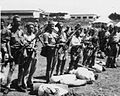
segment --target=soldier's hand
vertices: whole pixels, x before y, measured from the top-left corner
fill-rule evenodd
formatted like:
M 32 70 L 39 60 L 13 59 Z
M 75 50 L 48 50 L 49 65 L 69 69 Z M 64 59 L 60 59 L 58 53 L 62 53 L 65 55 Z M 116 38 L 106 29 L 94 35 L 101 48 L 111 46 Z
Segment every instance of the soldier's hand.
M 27 43 L 25 43 L 24 46 L 29 46 L 29 44 Z
M 54 47 L 58 48 L 59 46 L 59 44 L 55 44 L 57 45 Z
M 38 48 L 33 48 L 33 51 L 36 51 L 37 49 Z
M 118 43 L 118 46 L 120 46 L 120 43 Z
M 9 55 L 10 60 L 13 60 L 14 57 L 11 55 Z

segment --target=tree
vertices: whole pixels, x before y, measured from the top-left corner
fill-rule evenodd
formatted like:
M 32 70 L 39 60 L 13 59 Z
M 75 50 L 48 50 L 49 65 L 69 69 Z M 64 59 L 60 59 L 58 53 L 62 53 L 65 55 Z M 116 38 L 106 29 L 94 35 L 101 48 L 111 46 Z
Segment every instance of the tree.
M 111 13 L 108 17 L 110 18 L 108 19 L 115 20 L 120 20 L 120 14 L 118 14 L 115 12 L 116 13 Z

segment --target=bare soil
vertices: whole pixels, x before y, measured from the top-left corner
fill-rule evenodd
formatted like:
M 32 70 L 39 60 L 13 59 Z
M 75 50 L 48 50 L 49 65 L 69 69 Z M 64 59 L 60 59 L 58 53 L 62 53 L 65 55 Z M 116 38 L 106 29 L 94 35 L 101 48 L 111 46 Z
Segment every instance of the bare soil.
M 93 84 L 89 84 L 84 86 L 76 87 L 69 87 L 69 91 L 72 92 L 74 92 L 75 95 L 73 96 L 120 96 L 120 66 L 116 68 L 107 68 L 106 71 L 102 72 L 103 73 L 98 73 L 99 77 L 98 76 L 98 80 L 96 80 Z M 44 83 L 45 81 L 43 77 L 45 76 L 46 64 L 46 58 L 42 57 L 39 55 L 40 51 L 39 49 L 38 51 L 38 59 L 36 72 L 34 74 L 34 79 L 36 80 L 35 84 L 40 83 Z M 29 92 L 26 93 L 14 91 L 10 91 L 7 96 L 37 96 L 35 95 L 30 95 Z M 16 68 L 13 75 L 13 79 L 16 79 L 17 77 L 17 66 Z M 118 62 L 118 65 L 120 65 L 120 62 Z M 67 62 L 66 66 L 67 68 L 68 64 Z M 2 93 L 0 93 L 0 96 L 2 96 Z M 70 61 L 66 61 L 68 62 Z

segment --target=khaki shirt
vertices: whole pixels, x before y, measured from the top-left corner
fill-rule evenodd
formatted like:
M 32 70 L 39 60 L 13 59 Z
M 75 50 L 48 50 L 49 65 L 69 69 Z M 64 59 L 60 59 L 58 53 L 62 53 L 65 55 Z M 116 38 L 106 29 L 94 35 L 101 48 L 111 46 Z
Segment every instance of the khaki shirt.
M 117 32 L 113 37 L 113 41 L 117 43 L 120 41 L 120 33 Z
M 67 37 L 65 32 L 62 32 L 60 35 L 60 42 L 64 42 L 64 44 L 67 40 Z
M 73 36 L 71 42 L 71 44 L 72 46 L 81 45 L 82 38 L 78 37 L 78 38 L 75 36 Z
M 30 43 L 28 48 L 31 47 L 31 48 L 34 48 L 35 47 L 35 42 L 36 40 L 33 40 L 35 38 L 35 34 L 32 33 L 31 35 L 28 35 L 28 34 L 24 34 L 24 39 L 25 39 L 24 43 L 28 43 L 28 42 L 31 42 L 31 43 Z M 32 40 L 33 40 L 33 41 Z M 31 41 L 32 41 L 32 42 Z
M 23 30 L 19 28 L 15 33 L 13 28 L 9 29 L 11 30 L 11 33 L 10 44 L 12 48 L 17 48 L 21 47 L 24 43 L 24 34 Z
M 48 44 L 52 44 L 55 45 L 56 44 L 56 40 L 58 36 L 56 33 L 52 32 L 53 33 L 45 32 L 43 36 L 44 43 Z

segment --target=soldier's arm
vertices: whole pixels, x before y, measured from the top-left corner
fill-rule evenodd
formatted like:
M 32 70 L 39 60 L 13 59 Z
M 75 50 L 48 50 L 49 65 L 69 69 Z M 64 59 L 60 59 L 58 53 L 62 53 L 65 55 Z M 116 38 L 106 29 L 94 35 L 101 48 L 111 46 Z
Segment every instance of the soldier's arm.
M 13 59 L 13 57 L 11 53 L 11 51 L 10 42 L 7 42 L 7 48 L 10 60 L 11 59 Z
M 24 34 L 23 30 L 20 31 L 20 36 L 19 37 L 21 45 L 24 45 L 24 42 L 25 40 L 24 36 L 25 32 Z
M 6 43 L 7 47 L 7 48 L 10 60 L 11 59 L 13 59 L 13 57 L 11 53 L 10 41 L 11 33 L 12 32 L 8 32 L 7 41 L 7 45 Z
M 120 47 L 120 36 L 119 34 L 119 39 L 118 44 Z

